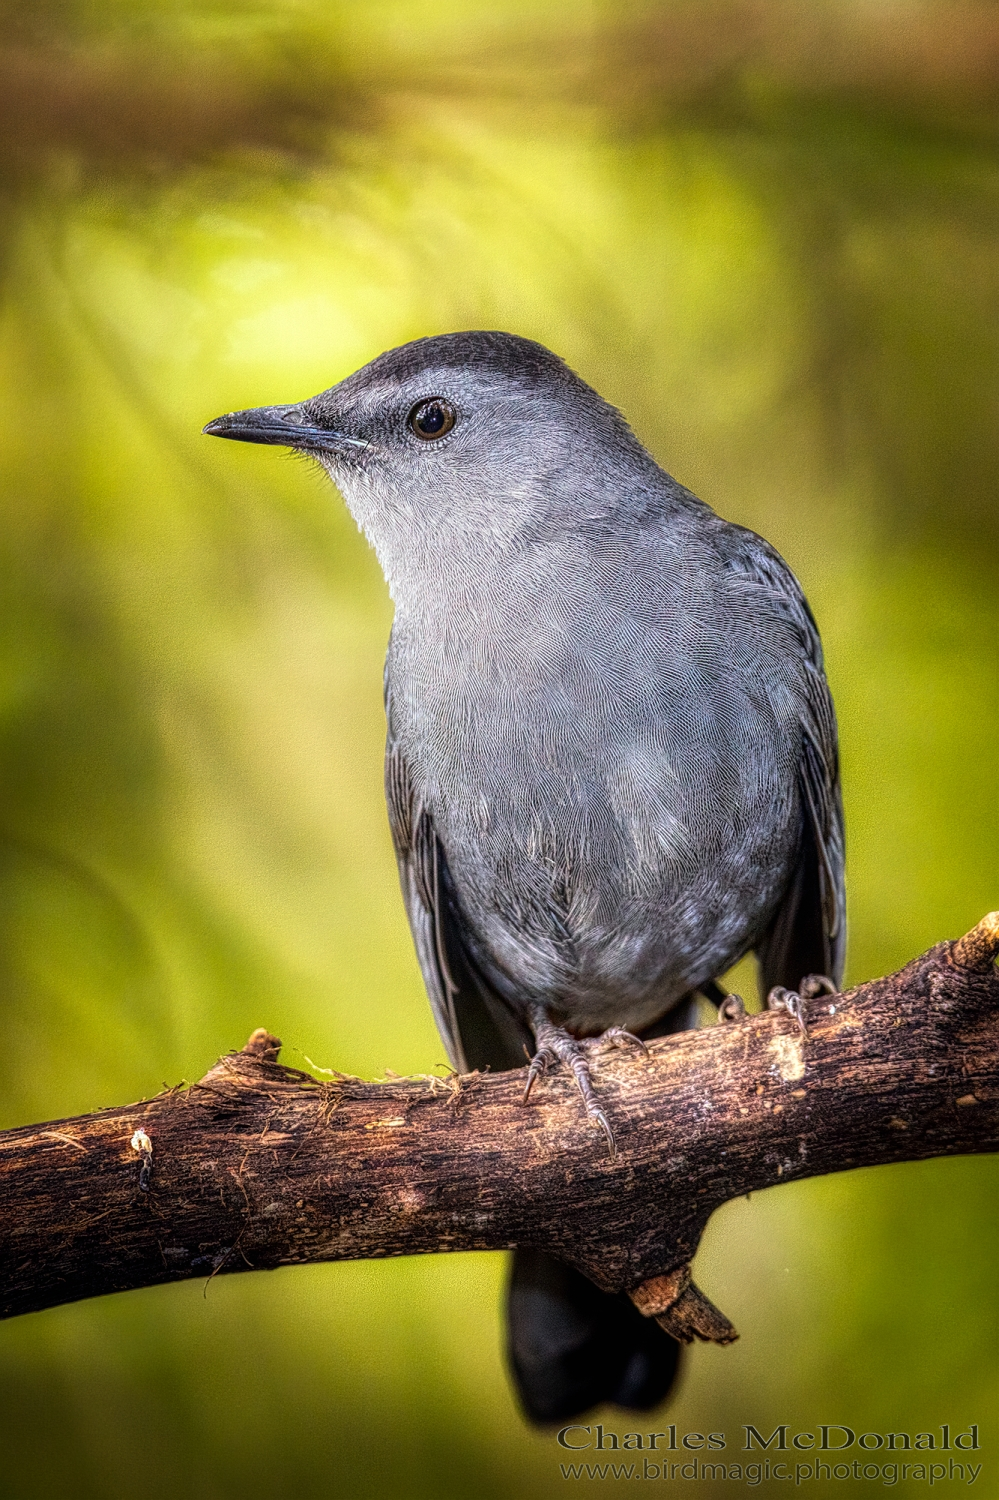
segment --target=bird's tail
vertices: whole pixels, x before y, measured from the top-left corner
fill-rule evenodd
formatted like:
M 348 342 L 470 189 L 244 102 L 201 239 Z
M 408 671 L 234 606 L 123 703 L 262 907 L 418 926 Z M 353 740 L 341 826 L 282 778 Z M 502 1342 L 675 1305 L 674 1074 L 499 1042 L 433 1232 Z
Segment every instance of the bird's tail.
M 625 1293 L 606 1294 L 579 1272 L 540 1251 L 520 1249 L 514 1253 L 508 1291 L 508 1357 L 523 1409 L 530 1420 L 539 1423 L 563 1422 L 600 1403 L 608 1402 L 643 1412 L 657 1406 L 666 1396 L 677 1374 L 680 1346 L 651 1319 L 641 1315 Z
M 635 1411 L 651 1410 L 664 1400 L 675 1381 L 680 1364 L 680 1345 L 653 1320 L 640 1314 L 626 1293 L 606 1294 L 582 1274 L 545 1253 L 527 1248 L 514 1251 L 507 1296 L 508 1360 L 524 1412 L 535 1423 L 561 1423 L 605 1401 Z M 697 993 L 688 994 L 659 1021 L 642 1032 L 644 1038 L 675 1033 L 698 1026 Z M 725 993 L 715 985 L 701 991 L 717 1003 Z

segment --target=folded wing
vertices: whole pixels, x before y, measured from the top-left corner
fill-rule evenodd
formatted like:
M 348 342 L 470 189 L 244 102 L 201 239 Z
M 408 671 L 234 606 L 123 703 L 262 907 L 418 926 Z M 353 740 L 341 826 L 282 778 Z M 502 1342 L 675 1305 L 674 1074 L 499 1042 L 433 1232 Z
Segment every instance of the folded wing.
M 835 712 L 824 672 L 822 649 L 817 626 L 797 580 L 779 554 L 757 534 L 740 527 L 726 526 L 724 548 L 727 567 L 766 594 L 767 603 L 793 628 L 801 647 L 798 683 L 800 704 L 800 744 L 797 779 L 802 821 L 797 862 L 782 901 L 766 935 L 756 948 L 764 996 L 775 984 L 796 990 L 804 975 L 820 972 L 841 983 L 845 949 L 844 837 Z

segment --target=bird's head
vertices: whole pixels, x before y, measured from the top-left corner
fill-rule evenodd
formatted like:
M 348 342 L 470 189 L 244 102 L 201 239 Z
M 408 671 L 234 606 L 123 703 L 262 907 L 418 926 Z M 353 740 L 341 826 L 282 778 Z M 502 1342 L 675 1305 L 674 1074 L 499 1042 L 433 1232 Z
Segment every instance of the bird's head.
M 622 469 L 652 464 L 621 416 L 559 358 L 537 343 L 503 332 L 462 332 L 418 340 L 387 352 L 330 389 L 300 403 L 234 412 L 211 421 L 203 430 L 209 435 L 292 448 L 315 458 L 326 469 L 377 552 L 393 592 L 411 578 L 470 555 L 493 556 L 527 533 L 579 524 L 585 517 L 603 515 L 622 492 Z

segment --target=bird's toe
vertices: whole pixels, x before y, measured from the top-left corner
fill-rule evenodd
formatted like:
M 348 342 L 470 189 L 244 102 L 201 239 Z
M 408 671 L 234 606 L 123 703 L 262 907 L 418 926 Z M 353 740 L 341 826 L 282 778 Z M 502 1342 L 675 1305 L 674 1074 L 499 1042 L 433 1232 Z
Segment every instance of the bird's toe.
M 532 1014 L 531 1021 L 538 1047 L 529 1067 L 523 1100 L 527 1102 L 536 1080 L 554 1063 L 560 1063 L 572 1072 L 589 1122 L 601 1129 L 607 1142 L 611 1158 L 616 1157 L 616 1141 L 608 1116 L 599 1101 L 593 1083 L 587 1055 L 595 1047 L 607 1041 L 617 1047 L 635 1043 L 646 1053 L 647 1049 L 641 1039 L 619 1027 L 612 1027 L 597 1037 L 580 1039 L 572 1036 L 564 1027 L 555 1025 L 539 1007 Z
M 649 1049 L 644 1041 L 633 1033 L 619 1026 L 612 1026 L 595 1037 L 583 1039 L 582 1045 L 593 1047 L 600 1047 L 608 1044 L 621 1048 L 631 1045 L 636 1045 L 647 1057 Z
M 835 983 L 829 976 L 822 974 L 809 974 L 802 979 L 799 985 L 799 992 L 801 996 L 807 999 L 817 998 L 822 995 L 834 995 L 838 992 Z
M 766 998 L 766 1009 L 773 1011 L 783 1011 L 794 1018 L 803 1036 L 807 1038 L 808 1034 L 805 1013 L 804 1002 L 801 994 L 787 989 L 781 986 L 776 986 L 771 989 Z

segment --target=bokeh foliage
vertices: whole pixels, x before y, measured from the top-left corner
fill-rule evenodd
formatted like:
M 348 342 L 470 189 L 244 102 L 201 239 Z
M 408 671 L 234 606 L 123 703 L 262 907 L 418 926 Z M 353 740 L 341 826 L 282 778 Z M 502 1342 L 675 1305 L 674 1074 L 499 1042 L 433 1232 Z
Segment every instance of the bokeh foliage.
M 200 439 L 201 424 L 224 409 L 309 395 L 405 338 L 461 327 L 503 327 L 544 340 L 621 407 L 663 463 L 726 515 L 765 532 L 799 571 L 821 624 L 840 715 L 849 842 L 850 978 L 882 973 L 996 905 L 996 528 L 999 167 L 995 101 L 999 32 L 995 6 L 938 0 L 523 4 L 235 3 L 38 2 L 6 5 L 0 37 L 0 466 L 4 498 L 0 732 L 2 1124 L 49 1118 L 140 1096 L 203 1068 L 262 1022 L 285 1038 L 288 1058 L 362 1073 L 429 1070 L 441 1057 L 405 927 L 382 804 L 380 669 L 390 612 L 377 567 L 326 482 L 301 461 Z M 196 1500 L 293 1496 L 542 1496 L 561 1485 L 553 1439 L 528 1432 L 511 1406 L 498 1351 L 499 1256 L 312 1268 L 165 1288 L 34 1316 L 0 1328 L 0 1490 L 18 1499 L 191 1495 Z M 728 1206 L 709 1227 L 697 1276 L 744 1333 L 733 1350 L 697 1349 L 669 1420 L 739 1442 L 742 1422 L 846 1422 L 858 1430 L 983 1424 L 983 1492 L 997 1494 L 995 1161 L 967 1159 L 860 1173 L 797 1185 Z M 664 1424 L 609 1419 L 620 1432 Z

